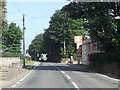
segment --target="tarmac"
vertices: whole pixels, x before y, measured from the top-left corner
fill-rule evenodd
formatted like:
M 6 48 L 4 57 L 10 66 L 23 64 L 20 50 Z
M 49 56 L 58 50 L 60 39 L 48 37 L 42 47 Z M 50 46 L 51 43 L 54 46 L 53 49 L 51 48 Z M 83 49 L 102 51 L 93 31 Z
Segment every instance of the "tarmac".
M 7 78 L 6 79 L 2 79 L 3 77 L 5 75 L 3 74 L 4 72 L 2 72 L 0 71 L 0 90 L 8 85 L 12 82 L 21 76 L 24 75 L 26 73 L 29 72 L 29 69 L 23 69 L 21 65 L 21 68 L 19 68 L 19 70 L 17 70 L 18 71 L 20 72 L 18 74 L 14 75 L 16 73 L 16 70 L 12 70 L 12 73 L 9 73 L 7 75 L 9 77 L 9 79 Z M 35 63 L 33 65 L 36 65 L 38 62 Z M 14 76 L 13 75 L 14 75 Z

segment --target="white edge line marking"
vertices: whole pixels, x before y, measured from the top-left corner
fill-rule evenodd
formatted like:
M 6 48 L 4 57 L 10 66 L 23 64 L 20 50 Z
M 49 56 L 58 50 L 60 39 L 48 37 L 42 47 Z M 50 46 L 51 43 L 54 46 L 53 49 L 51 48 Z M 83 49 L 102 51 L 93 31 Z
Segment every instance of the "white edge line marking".
M 32 71 L 30 72 L 19 81 L 22 81 L 31 74 Z
M 17 86 L 15 85 L 11 86 L 13 87 Z
M 72 79 L 67 75 L 65 76 L 69 79 Z
M 75 87 L 76 88 L 80 88 L 74 83 L 76 82 L 72 82 L 72 83 Z
M 97 75 L 105 77 L 112 80 L 118 81 L 120 80 L 109 77 L 108 76 L 97 73 Z
M 19 81 L 22 81 L 28 76 L 32 73 L 32 71 L 30 72 L 24 77 Z M 16 82 L 16 84 L 19 84 L 21 82 Z M 15 85 L 11 86 L 13 87 L 17 86 Z M 38 65 L 39 64 L 35 65 L 38 66 Z

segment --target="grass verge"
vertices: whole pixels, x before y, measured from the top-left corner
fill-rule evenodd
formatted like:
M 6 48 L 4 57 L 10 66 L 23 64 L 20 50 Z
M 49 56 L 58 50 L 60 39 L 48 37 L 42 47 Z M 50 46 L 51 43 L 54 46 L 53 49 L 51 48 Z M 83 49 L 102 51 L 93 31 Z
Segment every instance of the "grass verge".
M 28 65 L 33 65 L 36 61 L 29 60 L 25 60 L 25 64 Z M 23 60 L 20 60 L 20 64 L 22 65 L 23 64 Z

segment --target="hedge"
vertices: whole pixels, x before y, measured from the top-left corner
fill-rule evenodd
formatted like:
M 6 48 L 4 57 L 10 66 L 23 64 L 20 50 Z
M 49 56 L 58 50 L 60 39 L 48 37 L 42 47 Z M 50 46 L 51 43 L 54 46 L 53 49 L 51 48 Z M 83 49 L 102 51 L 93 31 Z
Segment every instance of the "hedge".
M 21 54 L 17 53 L 5 52 L 0 53 L 3 54 L 0 56 L 5 57 L 21 57 Z
M 94 53 L 90 55 L 90 57 L 91 63 L 89 64 L 96 65 L 104 65 L 117 62 L 118 63 L 120 63 L 120 52 L 116 53 L 118 52 L 113 53 L 115 52 L 111 53 Z

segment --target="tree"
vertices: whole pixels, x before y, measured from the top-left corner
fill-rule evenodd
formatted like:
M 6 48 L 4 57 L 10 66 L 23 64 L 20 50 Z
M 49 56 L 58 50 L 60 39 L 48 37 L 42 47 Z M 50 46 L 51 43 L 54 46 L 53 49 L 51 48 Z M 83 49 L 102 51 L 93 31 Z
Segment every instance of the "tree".
M 72 15 L 69 15 L 73 18 L 83 18 L 85 24 L 84 25 L 84 26 L 89 33 L 90 37 L 91 37 L 92 41 L 97 42 L 97 43 L 100 48 L 101 49 L 107 52 L 113 52 L 113 51 L 115 52 L 120 51 L 120 48 L 118 47 L 120 42 L 120 35 L 119 31 L 120 32 L 119 28 L 117 30 L 116 25 L 117 24 L 118 28 L 120 25 L 120 23 L 115 21 L 114 17 L 118 16 L 116 15 L 120 16 L 120 2 L 93 2 L 95 3 L 82 2 L 77 3 L 73 2 L 75 3 L 70 3 L 70 4 L 63 7 L 62 10 L 65 11 L 69 12 Z
M 3 32 L 5 31 L 7 27 L 6 14 L 6 0 L 1 0 L 0 3 L 0 42 L 2 42 L 3 41 L 2 36 L 4 33 Z M 1 48 L 0 52 L 2 52 L 2 48 L 3 48 L 5 47 L 1 44 L 3 43 L 0 44 L 0 50 Z
M 6 6 L 6 0 L 1 0 L 0 3 L 0 28 L 2 23 L 5 19 L 6 20 L 5 16 L 6 18 L 6 11 L 7 13 Z
M 2 55 L 5 56 L 8 54 L 10 54 L 7 56 L 19 56 L 17 55 L 21 54 L 21 46 L 22 34 L 21 30 L 18 26 L 17 27 L 15 23 L 11 23 L 10 25 L 7 24 L 6 15 L 7 10 L 6 9 L 6 0 L 1 0 L 0 3 L 0 22 L 1 20 L 0 25 L 0 29 L 2 30 L 0 30 L 2 35 L 0 35 L 1 39 L 0 37 L 0 41 L 2 42 L 0 46 L 1 48 Z
M 1 35 L 2 33 L 1 38 L 1 43 L 2 41 L 1 46 L 1 51 L 3 51 L 4 52 L 6 48 L 5 41 L 7 38 L 6 36 L 7 32 L 6 34 L 8 27 L 8 25 L 6 21 L 3 21 L 2 24 L 1 33 L 2 31 Z
M 2 43 L 4 47 L 3 50 L 3 52 L 7 52 L 21 54 L 21 47 L 22 33 L 20 28 L 16 26 L 16 24 L 15 23 L 11 23 L 8 27 L 8 29 L 3 31 L 3 43 Z
M 35 40 L 32 40 L 31 44 L 30 44 L 28 49 L 27 52 L 29 53 L 33 60 L 35 60 L 39 58 L 42 53 L 44 53 L 43 50 L 43 34 L 39 34 L 33 39 Z
M 49 28 L 45 30 L 44 37 L 45 40 L 44 40 L 45 45 L 44 45 L 47 50 L 45 50 L 49 53 L 50 53 L 51 60 L 59 59 L 57 58 L 61 56 L 63 57 L 64 52 L 63 50 L 64 46 L 64 42 L 65 42 L 66 52 L 67 50 L 66 55 L 69 53 L 74 53 L 75 51 L 74 40 L 74 36 L 79 35 L 80 35 L 84 36 L 85 30 L 83 28 L 83 19 L 74 19 L 70 18 L 70 17 L 69 13 L 65 12 L 61 10 L 57 10 L 53 15 L 51 18 L 50 23 L 50 24 Z M 55 60 L 58 61 L 60 60 Z M 54 58 L 56 59 L 53 59 Z

